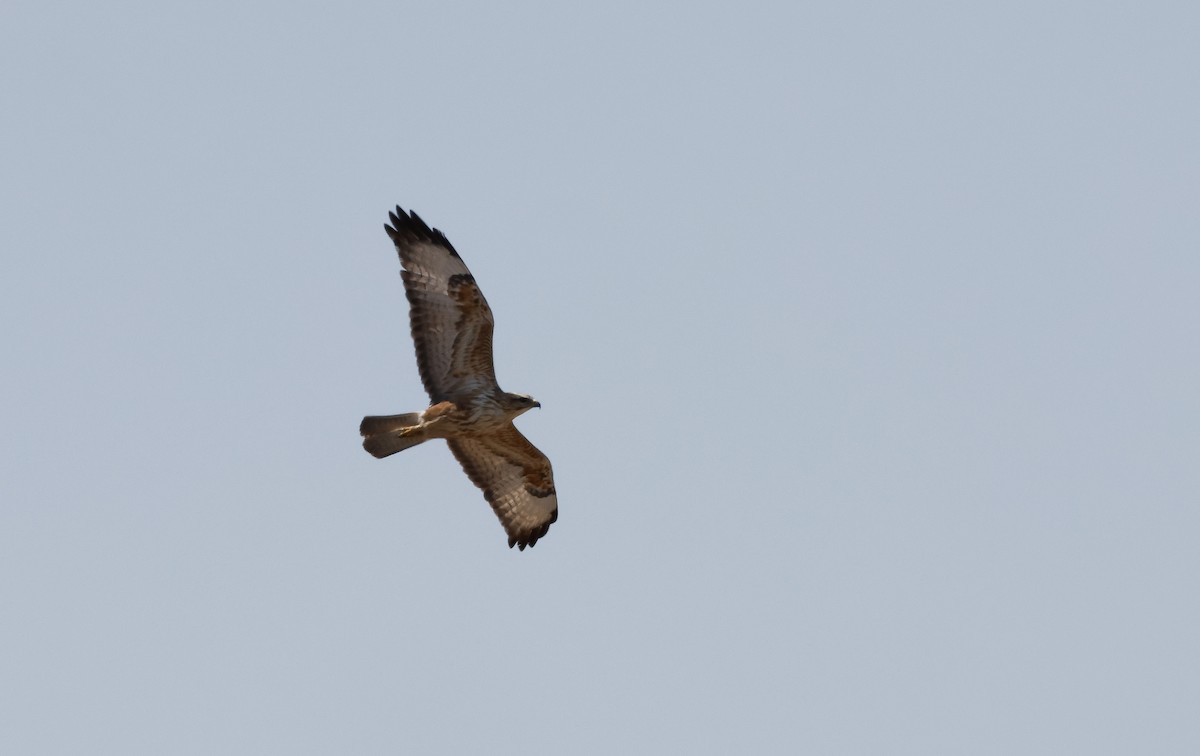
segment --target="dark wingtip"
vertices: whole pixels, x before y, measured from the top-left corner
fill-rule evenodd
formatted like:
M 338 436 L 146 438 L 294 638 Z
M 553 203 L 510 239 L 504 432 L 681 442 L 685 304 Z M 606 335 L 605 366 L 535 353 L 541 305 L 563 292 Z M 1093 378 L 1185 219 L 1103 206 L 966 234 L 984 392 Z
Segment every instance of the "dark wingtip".
M 395 245 L 399 248 L 408 243 L 426 242 L 444 246 L 455 258 L 460 256 L 442 232 L 427 225 L 416 212 L 411 210 L 406 211 L 397 204 L 394 211 L 389 211 L 389 218 L 391 225 L 385 225 L 385 230 Z
M 508 540 L 510 549 L 515 545 L 522 551 L 527 547 L 533 548 L 539 540 L 547 535 L 551 525 L 557 521 L 558 515 L 557 507 L 551 514 L 549 520 L 536 530 L 523 533 L 518 536 L 510 536 Z
M 541 532 L 523 535 L 520 540 L 516 537 L 509 537 L 508 542 L 510 549 L 516 546 L 520 551 L 524 551 L 528 547 L 533 548 L 541 536 L 545 535 L 545 528 Z
M 516 546 L 519 550 L 524 551 L 524 547 L 529 546 L 533 546 L 533 544 L 529 544 L 525 541 L 518 541 L 514 536 L 510 536 L 509 541 L 509 548 Z

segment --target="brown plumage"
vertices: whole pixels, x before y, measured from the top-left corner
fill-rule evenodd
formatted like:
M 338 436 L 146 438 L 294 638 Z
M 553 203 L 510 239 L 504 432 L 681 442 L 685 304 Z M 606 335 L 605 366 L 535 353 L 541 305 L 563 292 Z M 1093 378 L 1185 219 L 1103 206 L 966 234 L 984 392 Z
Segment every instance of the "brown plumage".
M 557 519 L 557 501 L 550 461 L 513 426 L 512 419 L 539 404 L 529 396 L 501 391 L 496 380 L 492 355 L 493 315 L 481 290 L 456 251 L 441 232 L 426 225 L 416 214 L 397 207 L 385 228 L 400 256 L 403 280 L 410 307 L 410 323 L 421 378 L 431 403 L 423 412 L 364 417 L 360 429 L 365 450 L 380 459 L 434 438 L 445 438 L 464 471 L 483 492 L 507 532 L 510 546 L 533 546 Z

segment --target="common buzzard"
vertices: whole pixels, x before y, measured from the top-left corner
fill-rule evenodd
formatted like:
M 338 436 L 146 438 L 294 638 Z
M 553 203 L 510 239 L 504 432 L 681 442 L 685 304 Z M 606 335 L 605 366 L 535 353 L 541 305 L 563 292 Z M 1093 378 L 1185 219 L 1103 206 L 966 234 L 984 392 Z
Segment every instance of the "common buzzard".
M 492 357 L 493 315 L 480 289 L 455 249 L 441 232 L 426 225 L 416 214 L 397 207 L 385 229 L 399 253 L 419 371 L 431 405 L 421 412 L 363 418 L 360 428 L 365 450 L 380 459 L 434 438 L 444 438 L 471 481 L 482 490 L 507 533 L 509 546 L 534 546 L 557 518 L 557 501 L 550 462 L 513 424 L 514 417 L 541 405 L 530 396 L 505 392 L 497 384 Z

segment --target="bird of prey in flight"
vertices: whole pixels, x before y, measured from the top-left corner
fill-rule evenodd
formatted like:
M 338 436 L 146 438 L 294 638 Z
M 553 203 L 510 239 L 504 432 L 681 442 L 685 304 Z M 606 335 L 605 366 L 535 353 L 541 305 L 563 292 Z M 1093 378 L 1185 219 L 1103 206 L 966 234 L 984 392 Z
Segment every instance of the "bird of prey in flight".
M 397 207 L 385 229 L 399 254 L 419 372 L 431 404 L 423 411 L 396 415 L 363 417 L 360 429 L 365 450 L 380 459 L 434 438 L 444 438 L 471 481 L 480 488 L 504 527 L 510 548 L 533 546 L 557 519 L 556 494 L 550 461 L 514 427 L 513 419 L 540 404 L 528 395 L 505 392 L 498 385 L 494 372 L 492 343 L 494 322 L 492 311 L 463 260 L 443 234 L 425 224 L 416 214 Z

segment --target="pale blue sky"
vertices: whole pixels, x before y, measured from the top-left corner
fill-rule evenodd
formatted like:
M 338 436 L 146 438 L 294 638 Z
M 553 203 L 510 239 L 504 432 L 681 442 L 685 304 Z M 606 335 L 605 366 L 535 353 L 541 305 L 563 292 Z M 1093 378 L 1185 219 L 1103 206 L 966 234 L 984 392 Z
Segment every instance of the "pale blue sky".
M 0 12 L 0 221 L 4 455 L 0 459 L 0 752 L 18 754 L 772 753 L 845 754 L 1192 754 L 1200 752 L 1200 397 L 1200 48 L 1192 3 L 608 3 L 587 8 L 560 3 L 7 3 Z M 555 462 L 561 519 L 534 550 L 510 551 L 492 513 L 441 443 L 375 461 L 358 444 L 361 415 L 422 408 L 396 257 L 381 225 L 398 202 L 446 232 L 475 273 L 496 313 L 500 383 L 543 402 L 518 424 Z

